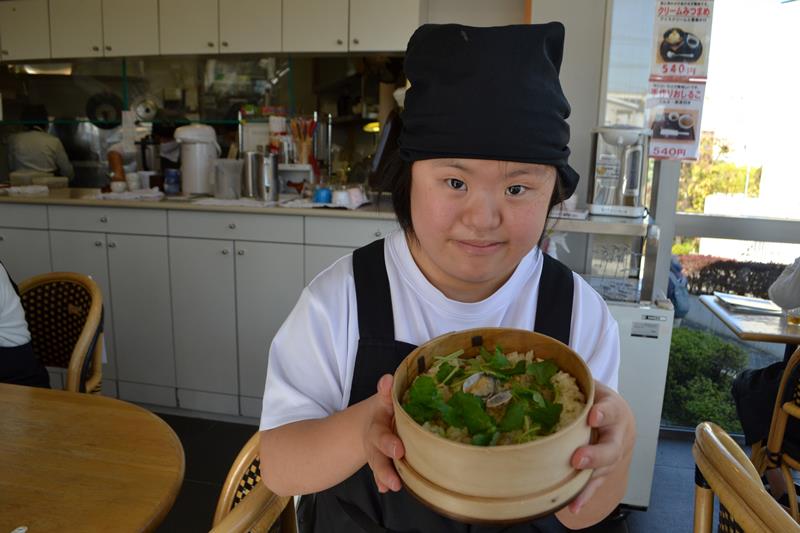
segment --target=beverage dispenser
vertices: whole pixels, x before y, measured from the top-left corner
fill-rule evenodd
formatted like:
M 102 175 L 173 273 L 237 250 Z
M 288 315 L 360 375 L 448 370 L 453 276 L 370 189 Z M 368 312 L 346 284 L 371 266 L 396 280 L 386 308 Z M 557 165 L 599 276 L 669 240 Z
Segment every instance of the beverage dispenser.
M 592 131 L 592 149 L 591 166 L 588 196 L 588 209 L 592 215 L 606 215 L 639 218 L 645 216 L 645 189 L 648 167 L 648 143 L 652 130 L 625 126 L 598 127 Z

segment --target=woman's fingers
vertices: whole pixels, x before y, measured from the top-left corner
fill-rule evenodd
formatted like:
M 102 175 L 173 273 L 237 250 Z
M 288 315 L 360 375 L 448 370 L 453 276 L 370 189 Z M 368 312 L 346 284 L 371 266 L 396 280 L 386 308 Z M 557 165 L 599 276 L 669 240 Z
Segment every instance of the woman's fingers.
M 377 389 L 378 391 L 377 395 L 381 405 L 385 409 L 391 414 L 393 413 L 393 405 L 391 392 L 393 381 L 393 376 L 389 374 L 385 374 L 379 380 Z
M 588 500 L 589 501 L 596 492 L 601 486 L 605 480 L 602 476 L 598 478 L 592 478 L 587 484 L 583 490 L 569 505 L 569 511 L 576 515 Z
M 367 462 L 372 470 L 378 490 L 383 493 L 389 490 L 398 491 L 401 487 L 401 481 L 392 463 L 392 459 L 398 459 L 404 455 L 404 448 L 401 441 L 392 430 L 393 408 L 391 393 L 393 378 L 388 374 L 381 377 L 378 383 L 376 396 L 377 403 L 367 430 L 366 439 L 366 448 Z

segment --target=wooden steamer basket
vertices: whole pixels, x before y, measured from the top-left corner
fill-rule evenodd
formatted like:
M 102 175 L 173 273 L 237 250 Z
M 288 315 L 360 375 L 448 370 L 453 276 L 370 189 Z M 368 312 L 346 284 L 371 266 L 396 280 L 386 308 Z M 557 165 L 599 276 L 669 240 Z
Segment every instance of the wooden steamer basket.
M 462 521 L 477 523 L 506 523 L 524 521 L 557 511 L 570 502 L 583 488 L 591 475 L 591 470 L 576 471 L 570 464 L 571 457 L 576 449 L 590 442 L 593 434 L 587 420 L 594 397 L 594 382 L 586 363 L 567 346 L 551 337 L 525 330 L 506 328 L 479 328 L 441 335 L 411 352 L 395 371 L 392 391 L 396 430 L 405 447 L 405 457 L 393 462 L 406 488 L 426 505 L 440 513 Z M 586 405 L 575 421 L 553 434 L 524 444 L 483 447 L 451 441 L 425 430 L 408 415 L 400 404 L 400 399 L 416 377 L 431 366 L 434 356 L 442 356 L 460 349 L 465 349 L 464 359 L 476 356 L 481 345 L 491 352 L 499 344 L 505 353 L 534 351 L 534 357 L 552 360 L 561 369 L 573 376 L 586 399 Z

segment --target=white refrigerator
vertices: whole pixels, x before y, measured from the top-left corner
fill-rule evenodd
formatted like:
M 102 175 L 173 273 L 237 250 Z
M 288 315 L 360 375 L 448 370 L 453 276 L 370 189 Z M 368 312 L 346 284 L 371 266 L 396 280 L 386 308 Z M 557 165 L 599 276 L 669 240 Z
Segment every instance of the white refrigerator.
M 622 503 L 633 508 L 646 509 L 649 504 L 656 457 L 656 452 L 661 416 L 673 321 L 673 310 L 648 304 L 633 304 L 608 301 L 608 307 L 619 325 L 621 348 L 621 359 L 619 381 L 619 391 L 632 408 L 637 423 L 637 436 L 630 473 L 628 488 Z

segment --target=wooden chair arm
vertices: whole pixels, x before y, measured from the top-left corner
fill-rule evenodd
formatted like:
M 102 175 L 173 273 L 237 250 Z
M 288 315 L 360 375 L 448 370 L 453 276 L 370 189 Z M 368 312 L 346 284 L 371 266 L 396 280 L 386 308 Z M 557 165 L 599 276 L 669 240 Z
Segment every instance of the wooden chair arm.
M 237 506 L 232 509 L 211 531 L 211 533 L 245 533 L 249 531 L 260 532 L 266 532 L 280 516 L 287 504 L 293 505 L 293 498 L 274 495 L 263 483 L 258 483 Z

